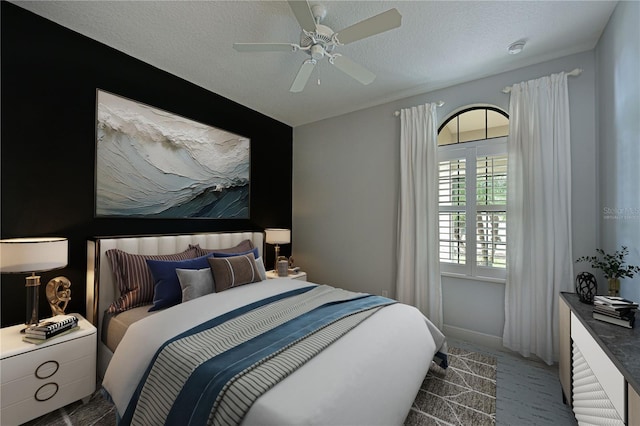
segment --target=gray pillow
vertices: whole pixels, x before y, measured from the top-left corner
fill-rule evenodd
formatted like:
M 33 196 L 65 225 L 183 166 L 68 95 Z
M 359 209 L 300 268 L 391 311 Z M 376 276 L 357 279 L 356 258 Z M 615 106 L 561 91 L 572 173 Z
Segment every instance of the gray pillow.
M 257 269 L 261 279 L 263 281 L 267 279 L 266 272 L 266 271 L 262 257 L 258 257 L 256 260 Z
M 214 292 L 214 281 L 211 268 L 193 270 L 187 269 L 178 269 L 177 267 L 176 271 L 182 290 L 182 303 L 205 295 Z
M 197 252 L 199 257 L 210 253 L 215 254 L 243 254 L 248 251 L 254 248 L 252 241 L 247 239 L 239 243 L 235 247 L 213 249 L 201 248 L 198 243 L 194 245 L 190 244 L 188 248 L 194 248 Z

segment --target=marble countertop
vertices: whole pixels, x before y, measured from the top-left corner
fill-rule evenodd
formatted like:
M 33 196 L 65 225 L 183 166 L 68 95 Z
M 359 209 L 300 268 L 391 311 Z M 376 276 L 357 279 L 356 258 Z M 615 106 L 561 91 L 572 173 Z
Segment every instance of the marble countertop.
M 636 392 L 640 393 L 640 323 L 635 325 L 633 329 L 629 329 L 624 327 L 597 320 L 593 318 L 593 305 L 591 305 L 580 302 L 578 296 L 574 293 L 561 292 L 561 297 L 565 300 L 581 322 L 615 364 L 628 382 L 629 382 Z

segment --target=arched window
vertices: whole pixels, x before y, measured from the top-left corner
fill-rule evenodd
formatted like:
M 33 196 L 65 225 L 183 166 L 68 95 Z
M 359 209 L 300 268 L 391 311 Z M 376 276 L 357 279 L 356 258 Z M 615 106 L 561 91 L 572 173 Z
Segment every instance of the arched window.
M 508 132 L 508 115 L 497 107 L 488 105 L 465 106 L 454 113 L 440 126 L 438 133 L 439 177 L 439 235 L 441 272 L 477 277 L 500 279 L 505 278 L 507 233 L 506 224 L 506 192 L 507 164 L 506 139 Z
M 490 106 L 471 106 L 466 107 L 451 115 L 438 129 L 438 144 L 439 146 L 492 138 L 499 137 L 504 137 L 508 135 L 508 115 L 504 112 L 496 107 Z

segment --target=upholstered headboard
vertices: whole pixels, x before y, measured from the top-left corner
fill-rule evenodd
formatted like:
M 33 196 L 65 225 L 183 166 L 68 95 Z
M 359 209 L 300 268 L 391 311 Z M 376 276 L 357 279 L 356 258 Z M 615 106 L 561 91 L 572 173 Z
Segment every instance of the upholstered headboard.
M 211 249 L 231 247 L 246 239 L 251 240 L 262 256 L 264 247 L 264 232 L 249 232 L 211 233 L 169 235 L 137 236 L 99 237 L 87 241 L 87 270 L 86 311 L 87 319 L 97 327 L 98 333 L 98 371 L 104 373 L 112 354 L 102 343 L 101 339 L 103 314 L 110 304 L 120 296 L 119 290 L 116 286 L 110 264 L 105 254 L 108 249 L 119 249 L 134 254 L 169 254 L 176 253 L 186 250 L 190 244 L 199 244 L 201 248 Z

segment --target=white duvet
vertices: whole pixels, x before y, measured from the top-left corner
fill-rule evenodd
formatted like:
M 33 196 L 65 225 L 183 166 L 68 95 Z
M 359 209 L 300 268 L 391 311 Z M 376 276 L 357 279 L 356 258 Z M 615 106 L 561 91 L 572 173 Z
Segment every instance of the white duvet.
M 444 343 L 444 336 L 416 308 L 401 304 L 395 304 L 382 309 L 333 344 L 258 399 L 245 417 L 242 425 L 402 425 L 433 357 Z M 252 302 L 290 290 L 311 285 L 311 283 L 288 279 L 274 279 L 204 296 L 159 312 L 132 324 L 116 350 L 107 370 L 102 385 L 112 398 L 120 416 L 124 413 L 131 397 L 157 349 L 168 339 L 205 321 Z

